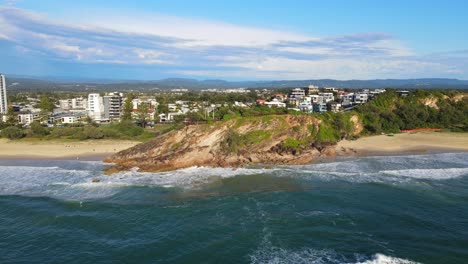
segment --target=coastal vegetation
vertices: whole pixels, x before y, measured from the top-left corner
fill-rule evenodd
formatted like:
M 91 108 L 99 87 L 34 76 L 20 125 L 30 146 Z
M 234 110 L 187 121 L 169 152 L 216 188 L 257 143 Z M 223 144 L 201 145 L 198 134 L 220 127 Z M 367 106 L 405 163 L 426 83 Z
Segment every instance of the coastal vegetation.
M 356 111 L 359 115 L 364 125 L 364 129 L 363 133 L 368 135 L 384 133 L 396 133 L 404 129 L 427 128 L 445 128 L 454 131 L 468 131 L 468 96 L 462 92 L 450 91 L 436 91 L 416 90 L 405 97 L 399 96 L 394 90 L 390 90 L 380 95 L 375 99 L 357 108 Z

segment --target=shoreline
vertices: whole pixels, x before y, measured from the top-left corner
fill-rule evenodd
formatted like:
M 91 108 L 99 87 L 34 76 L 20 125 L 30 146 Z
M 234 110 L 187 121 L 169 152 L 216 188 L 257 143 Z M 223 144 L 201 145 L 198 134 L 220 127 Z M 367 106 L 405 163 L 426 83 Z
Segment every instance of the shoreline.
M 341 141 L 335 146 L 335 153 L 324 155 L 316 158 L 312 163 L 319 163 L 345 157 L 399 156 L 406 155 L 417 155 L 447 153 L 468 152 L 468 133 L 438 132 L 419 132 L 417 133 L 406 133 L 396 134 L 392 136 L 383 135 L 363 137 L 352 141 L 347 140 Z M 101 161 L 118 152 L 127 149 L 140 143 L 135 141 L 115 140 L 60 141 L 13 141 L 4 139 L 0 139 L 0 160 L 70 160 Z
M 140 142 L 124 140 L 97 140 L 75 141 L 55 141 L 41 140 L 33 141 L 21 140 L 17 141 L 4 139 L 0 139 L 0 159 L 5 160 L 72 160 L 101 161 L 111 155 L 140 143 Z
M 407 155 L 449 153 L 468 152 L 468 133 L 459 132 L 418 132 L 416 133 L 403 133 L 387 135 L 382 135 L 363 137 L 356 140 L 344 140 L 339 142 L 336 146 L 336 156 L 396 156 Z

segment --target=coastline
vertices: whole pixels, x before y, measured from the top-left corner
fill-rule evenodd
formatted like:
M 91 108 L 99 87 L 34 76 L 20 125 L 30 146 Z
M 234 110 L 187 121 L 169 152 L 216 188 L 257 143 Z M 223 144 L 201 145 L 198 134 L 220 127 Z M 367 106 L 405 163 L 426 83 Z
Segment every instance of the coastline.
M 388 135 L 383 135 L 364 137 L 354 140 L 344 140 L 339 142 L 336 147 L 336 156 L 384 156 L 397 155 L 420 154 L 455 152 L 464 152 L 468 151 L 468 133 L 442 132 L 419 132 L 415 133 L 404 133 Z
M 4 139 L 0 139 L 0 159 L 7 160 L 65 160 L 70 159 L 91 160 L 95 161 L 103 159 L 122 150 L 132 147 L 140 142 L 124 140 L 97 140 L 75 141 L 31 140 L 22 140 L 16 141 Z
M 419 132 L 417 133 L 406 133 L 396 134 L 392 136 L 383 135 L 364 137 L 352 141 L 348 140 L 340 141 L 335 147 L 335 153 L 330 153 L 316 158 L 315 162 L 323 162 L 337 157 L 356 156 L 392 156 L 397 155 L 420 154 L 455 152 L 463 152 L 468 151 L 468 133 L 438 132 Z M 115 140 L 60 141 L 36 140 L 27 140 L 13 141 L 5 139 L 0 139 L 0 159 L 7 160 L 67 160 L 74 159 L 100 161 L 118 152 L 134 146 L 140 143 L 135 141 Z

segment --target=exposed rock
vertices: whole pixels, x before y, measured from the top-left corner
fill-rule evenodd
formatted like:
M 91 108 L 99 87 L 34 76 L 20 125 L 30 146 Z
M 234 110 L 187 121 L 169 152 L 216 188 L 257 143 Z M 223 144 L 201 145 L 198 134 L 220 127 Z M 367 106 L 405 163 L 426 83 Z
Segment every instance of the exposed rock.
M 117 164 L 107 172 L 112 173 L 117 171 L 126 170 L 136 167 L 141 171 L 164 171 L 196 166 L 237 167 L 249 164 L 293 164 L 302 164 L 309 163 L 321 155 L 334 155 L 332 147 L 327 147 L 319 152 L 312 143 L 304 145 L 294 151 L 281 147 L 286 139 L 293 138 L 305 142 L 309 140 L 311 125 L 318 129 L 321 120 L 308 115 L 279 115 L 273 116 L 258 117 L 237 119 L 225 122 L 221 122 L 210 125 L 198 125 L 188 126 L 181 130 L 169 132 L 154 139 L 117 153 L 104 161 Z M 355 124 L 355 130 L 361 130 L 361 125 L 356 115 L 353 120 Z

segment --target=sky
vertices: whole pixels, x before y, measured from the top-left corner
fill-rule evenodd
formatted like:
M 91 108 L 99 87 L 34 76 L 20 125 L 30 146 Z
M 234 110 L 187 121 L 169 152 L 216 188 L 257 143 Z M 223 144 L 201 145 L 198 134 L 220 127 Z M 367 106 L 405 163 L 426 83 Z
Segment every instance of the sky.
M 332 0 L 323 1 L 307 0 L 270 1 L 258 0 L 217 1 L 211 0 L 125 0 L 115 1 L 93 0 L 0 0 L 0 71 L 6 74 L 101 79 L 151 80 L 170 78 L 242 80 L 369 79 L 448 78 L 468 79 L 468 2 L 463 0 L 426 1 L 414 0 L 410 1 Z

